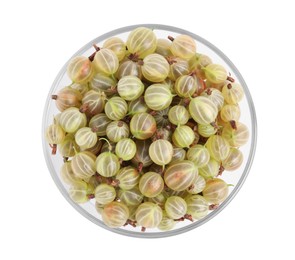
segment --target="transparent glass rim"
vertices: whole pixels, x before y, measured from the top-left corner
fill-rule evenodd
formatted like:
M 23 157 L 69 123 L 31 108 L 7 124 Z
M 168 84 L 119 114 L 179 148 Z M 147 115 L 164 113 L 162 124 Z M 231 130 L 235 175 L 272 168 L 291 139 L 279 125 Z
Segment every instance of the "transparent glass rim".
M 81 214 L 96 225 L 115 233 L 127 236 L 141 238 L 159 238 L 177 235 L 191 230 L 202 225 L 220 213 L 230 202 L 236 195 L 244 183 L 252 165 L 256 149 L 257 135 L 257 123 L 255 110 L 252 98 L 246 83 L 239 71 L 227 56 L 210 42 L 195 34 L 186 30 L 171 26 L 159 24 L 138 24 L 124 27 L 122 27 L 104 34 L 92 40 L 77 51 L 65 64 L 61 69 L 53 82 L 46 101 L 43 114 L 42 131 L 42 140 L 44 156 L 50 173 L 55 183 L 62 194 L 67 201 Z M 141 232 L 135 232 L 128 230 L 110 228 L 102 223 L 103 222 L 94 217 L 77 204 L 70 199 L 65 188 L 55 173 L 54 167 L 46 148 L 47 144 L 44 138 L 43 138 L 46 127 L 46 115 L 48 114 L 49 104 L 51 97 L 50 93 L 52 93 L 56 85 L 58 84 L 66 70 L 66 66 L 71 58 L 82 54 L 86 50 L 90 48 L 93 44 L 104 40 L 115 35 L 127 32 L 141 26 L 153 29 L 165 30 L 176 33 L 189 35 L 215 52 L 225 61 L 232 71 L 236 74 L 239 81 L 243 87 L 249 106 L 252 125 L 252 134 L 250 152 L 244 171 L 237 184 L 226 200 L 215 210 L 202 219 L 187 226 L 174 230 L 162 232 L 145 233 Z

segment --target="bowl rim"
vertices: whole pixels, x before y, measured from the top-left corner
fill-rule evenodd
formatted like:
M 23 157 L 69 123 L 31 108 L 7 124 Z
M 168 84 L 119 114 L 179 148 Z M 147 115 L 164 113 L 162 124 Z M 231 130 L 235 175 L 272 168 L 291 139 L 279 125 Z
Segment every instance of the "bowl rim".
M 246 83 L 241 74 L 232 62 L 225 54 L 212 44 L 203 38 L 189 31 L 177 27 L 160 24 L 137 24 L 123 27 L 108 32 L 90 41 L 77 51 L 64 65 L 60 70 L 52 84 L 46 100 L 43 112 L 42 127 L 42 131 L 41 135 L 42 139 L 43 151 L 47 166 L 53 180 L 62 194 L 70 204 L 74 208 L 83 216 L 95 224 L 105 229 L 118 234 L 132 237 L 143 238 L 162 238 L 177 235 L 191 230 L 204 224 L 217 215 L 231 202 L 243 185 L 248 175 L 254 159 L 257 141 L 257 123 L 256 114 L 253 101 L 249 90 Z M 233 190 L 224 202 L 216 209 L 203 218 L 184 227 L 179 228 L 175 230 L 160 232 L 154 232 L 148 233 L 131 231 L 118 228 L 119 229 L 114 229 L 107 226 L 101 221 L 93 216 L 77 204 L 72 201 L 68 195 L 68 193 L 56 174 L 52 161 L 48 153 L 47 144 L 44 137 L 44 133 L 47 126 L 47 116 L 49 108 L 50 97 L 57 84 L 59 83 L 65 72 L 69 60 L 76 56 L 80 55 L 88 49 L 94 44 L 102 41 L 115 35 L 128 32 L 139 27 L 145 27 L 158 30 L 164 30 L 180 34 L 185 34 L 190 36 L 218 54 L 227 64 L 235 74 L 243 87 L 249 107 L 252 125 L 251 129 L 252 133 L 251 138 L 250 150 L 248 159 L 241 177 Z

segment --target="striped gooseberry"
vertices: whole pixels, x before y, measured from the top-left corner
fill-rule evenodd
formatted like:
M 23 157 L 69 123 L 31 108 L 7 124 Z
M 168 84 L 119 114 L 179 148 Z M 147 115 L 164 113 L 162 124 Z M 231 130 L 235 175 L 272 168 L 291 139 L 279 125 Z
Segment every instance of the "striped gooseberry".
M 55 104 L 59 111 L 61 111 L 61 112 L 70 107 L 75 107 L 79 108 L 81 105 L 82 97 L 81 93 L 77 90 L 70 87 L 67 87 L 63 88 L 55 95 L 50 96 L 55 100 Z
M 133 136 L 138 139 L 143 140 L 150 138 L 155 132 L 156 130 L 156 122 L 153 116 L 147 113 L 136 113 L 132 118 L 130 122 L 130 130 Z
M 186 189 L 193 183 L 197 176 L 197 169 L 193 162 L 187 160 L 183 160 L 183 161 L 176 162 L 168 166 L 164 174 L 164 179 L 167 186 L 171 189 L 177 191 L 182 191 Z
M 162 191 L 164 187 L 164 182 L 162 178 L 158 173 L 152 172 L 148 172 L 144 174 L 143 174 L 139 182 L 139 189 L 142 194 L 146 197 L 150 197 L 148 198 L 154 197 L 160 194 Z
M 172 145 L 169 141 L 160 139 L 155 141 L 150 145 L 149 150 L 149 154 L 152 161 L 158 165 L 164 166 L 165 165 L 170 163 L 172 159 L 173 155 L 173 149 Z

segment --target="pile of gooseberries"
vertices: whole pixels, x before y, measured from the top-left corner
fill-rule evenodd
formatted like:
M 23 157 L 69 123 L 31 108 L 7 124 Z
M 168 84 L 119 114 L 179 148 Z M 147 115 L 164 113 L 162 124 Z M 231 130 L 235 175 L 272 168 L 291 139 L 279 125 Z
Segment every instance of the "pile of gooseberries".
M 93 202 L 104 223 L 111 228 L 117 228 L 128 225 L 141 227 L 142 231 L 148 228 L 157 228 L 164 231 L 173 229 L 179 221 L 193 221 L 201 219 L 225 201 L 229 193 L 229 185 L 222 178 L 223 171 L 234 171 L 243 164 L 243 155 L 239 148 L 248 142 L 249 132 L 247 126 L 239 121 L 241 113 L 239 103 L 243 99 L 244 93 L 243 88 L 222 65 L 214 64 L 210 57 L 198 52 L 195 40 L 187 35 L 167 36 L 167 39 L 158 39 L 152 29 L 140 27 L 130 32 L 126 41 L 116 37 L 108 38 L 99 48 L 96 44 L 90 57 L 76 56 L 67 64 L 67 74 L 72 83 L 52 95 L 52 99 L 60 113 L 56 114 L 52 123 L 46 130 L 45 137 L 52 150 L 53 156 L 58 152 L 65 162 L 60 171 L 60 177 L 68 189 L 70 198 L 77 203 Z

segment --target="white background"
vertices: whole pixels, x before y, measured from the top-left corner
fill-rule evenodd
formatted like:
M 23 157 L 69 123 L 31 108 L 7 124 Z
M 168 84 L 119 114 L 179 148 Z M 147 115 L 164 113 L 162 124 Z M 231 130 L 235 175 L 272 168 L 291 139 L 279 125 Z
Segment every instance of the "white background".
M 271 258 L 294 259 L 294 198 L 295 183 L 294 156 L 294 88 L 295 70 L 294 9 L 291 5 L 292 1 L 231 1 L 129 1 L 13 1 L 1 1 L 0 8 L 0 109 L 1 113 L 0 142 L 1 179 L 0 184 L 0 259 L 101 259 L 105 257 L 121 259 L 263 259 Z M 82 46 L 97 36 L 116 28 L 139 23 L 160 23 L 179 27 L 193 32 L 212 42 L 228 56 L 241 72 L 249 87 L 257 110 L 258 126 L 258 144 L 255 159 L 250 174 L 240 192 L 224 211 L 204 225 L 192 231 L 170 238 L 149 240 L 124 237 L 110 232 L 96 226 L 75 211 L 61 195 L 50 176 L 43 157 L 41 141 L 41 123 L 43 106 L 50 87 L 56 75 L 67 59 Z

